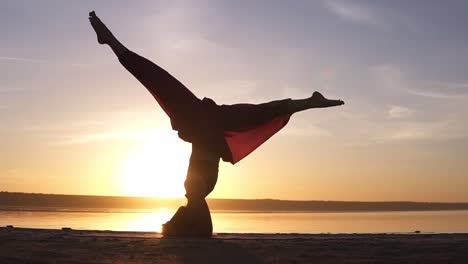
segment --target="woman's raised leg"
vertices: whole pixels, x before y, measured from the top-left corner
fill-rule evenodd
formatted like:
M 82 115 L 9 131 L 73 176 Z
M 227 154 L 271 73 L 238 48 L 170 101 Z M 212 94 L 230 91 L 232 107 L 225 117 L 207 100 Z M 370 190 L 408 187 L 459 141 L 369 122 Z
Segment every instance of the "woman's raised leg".
M 116 55 L 119 56 L 129 51 L 123 44 L 118 41 L 118 40 L 101 20 L 96 15 L 94 11 L 93 11 L 89 13 L 89 19 L 91 24 L 97 35 L 97 39 L 99 44 L 105 44 L 109 45 Z
M 183 115 L 184 113 L 197 111 L 200 101 L 195 95 L 180 82 L 166 71 L 152 62 L 138 55 L 131 51 L 122 44 L 96 15 L 94 11 L 89 14 L 90 22 L 97 35 L 97 39 L 100 44 L 106 44 L 110 46 L 113 51 L 117 56 L 124 67 L 136 77 L 149 91 L 155 98 L 167 114 L 172 118 L 178 115 Z

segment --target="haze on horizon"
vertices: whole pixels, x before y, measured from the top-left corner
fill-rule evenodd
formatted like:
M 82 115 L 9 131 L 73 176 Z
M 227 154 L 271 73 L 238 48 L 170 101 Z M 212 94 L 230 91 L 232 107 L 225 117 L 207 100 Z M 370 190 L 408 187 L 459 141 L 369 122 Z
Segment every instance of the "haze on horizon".
M 181 141 L 170 127 L 169 120 L 151 96 L 119 63 L 108 47 L 99 46 L 87 18 L 89 10 L 94 10 L 129 48 L 156 62 L 183 82 L 199 97 L 211 97 L 219 104 L 246 102 L 258 103 L 288 97 L 298 98 L 310 96 L 316 89 L 328 97 L 343 99 L 347 104 L 337 109 L 312 110 L 294 115 L 286 128 L 237 165 L 221 164 L 218 183 L 210 198 L 268 198 L 294 200 L 417 201 L 468 202 L 468 124 L 465 119 L 468 112 L 468 36 L 466 32 L 468 3 L 461 1 L 225 1 L 76 1 L 2 1 L 0 12 L 0 167 L 0 190 L 14 192 L 183 197 L 183 184 L 191 146 Z

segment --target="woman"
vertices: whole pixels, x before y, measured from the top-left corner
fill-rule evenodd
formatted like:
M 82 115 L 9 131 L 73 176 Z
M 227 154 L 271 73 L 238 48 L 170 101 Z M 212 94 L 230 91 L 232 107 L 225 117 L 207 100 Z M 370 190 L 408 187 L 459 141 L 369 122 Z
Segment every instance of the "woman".
M 336 106 L 344 104 L 342 100 L 329 100 L 316 91 L 311 97 L 297 100 L 287 99 L 258 104 L 217 105 L 214 101 L 208 98 L 199 99 L 180 82 L 164 70 L 150 61 L 132 52 L 119 42 L 93 11 L 89 15 L 90 22 L 96 33 L 98 42 L 109 45 L 123 66 L 131 73 L 147 88 L 170 118 L 172 127 L 184 141 L 192 143 L 192 151 L 185 185 L 187 201 L 187 205 L 179 208 L 170 221 L 163 225 L 163 235 L 193 236 L 210 237 L 212 233 L 212 225 L 210 213 L 205 198 L 214 188 L 218 175 L 218 167 L 220 159 L 227 162 L 236 163 L 249 154 L 288 123 L 291 114 L 308 109 Z

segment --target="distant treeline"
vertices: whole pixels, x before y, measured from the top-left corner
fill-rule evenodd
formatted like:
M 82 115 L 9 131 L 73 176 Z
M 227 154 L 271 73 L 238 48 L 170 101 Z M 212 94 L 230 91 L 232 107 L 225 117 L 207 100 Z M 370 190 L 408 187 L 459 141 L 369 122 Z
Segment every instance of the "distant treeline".
M 355 202 L 333 201 L 294 201 L 267 199 L 207 199 L 212 210 L 260 211 L 317 212 L 346 212 L 369 211 L 397 211 L 452 210 L 468 210 L 468 203 L 398 202 Z M 0 192 L 0 209 L 29 208 L 68 208 L 85 209 L 94 208 L 98 209 L 105 208 L 147 209 L 164 207 L 169 208 L 176 208 L 184 202 L 184 199 L 174 198 L 161 198 L 127 197 L 70 195 L 40 194 L 22 193 Z

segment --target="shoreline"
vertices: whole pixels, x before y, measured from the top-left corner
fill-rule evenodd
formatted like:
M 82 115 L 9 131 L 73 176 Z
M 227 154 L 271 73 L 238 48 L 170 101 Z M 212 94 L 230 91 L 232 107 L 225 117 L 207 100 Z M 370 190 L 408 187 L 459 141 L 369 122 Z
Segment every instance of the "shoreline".
M 460 235 L 468 237 L 468 232 L 435 232 L 414 230 L 416 231 L 400 232 L 330 232 L 312 233 L 290 232 L 277 232 L 273 233 L 263 232 L 230 233 L 226 232 L 213 232 L 213 238 L 237 237 L 237 239 L 249 239 L 252 237 L 270 239 L 291 239 L 285 237 L 298 238 L 311 238 L 321 236 L 327 236 L 331 237 L 335 236 L 339 237 L 350 236 L 370 236 L 389 235 L 387 236 L 396 235 Z M 11 231 L 42 232 L 53 232 L 62 231 L 66 234 L 71 235 L 76 235 L 80 233 L 93 234 L 97 235 L 102 234 L 113 236 L 122 236 L 126 237 L 132 235 L 135 237 L 149 237 L 158 238 L 162 238 L 161 232 L 157 231 L 139 231 L 110 230 L 104 229 L 100 230 L 88 229 L 79 229 L 67 227 L 57 228 L 28 227 L 24 226 L 19 226 L 7 225 L 0 227 L 0 234 L 2 230 Z
M 384 201 L 344 201 L 322 200 L 299 200 L 261 199 L 208 198 L 207 201 L 211 210 L 258 211 L 266 212 L 270 211 L 281 212 L 356 212 L 395 211 L 427 211 L 450 210 L 468 210 L 468 202 L 446 202 Z M 68 208 L 86 209 L 95 208 L 107 209 L 132 208 L 136 209 L 171 208 L 176 209 L 185 202 L 184 198 L 131 197 L 121 196 L 72 195 L 58 194 L 26 193 L 0 191 L 0 206 L 41 207 Z
M 386 213 L 427 212 L 442 212 L 453 211 L 457 212 L 462 211 L 468 211 L 468 207 L 467 209 L 418 209 L 414 210 L 404 209 L 398 210 L 394 209 L 370 210 L 335 210 L 337 211 L 329 210 L 286 210 L 241 210 L 217 209 L 209 210 L 213 213 L 231 213 L 252 214 L 256 213 L 267 214 L 271 213 L 298 214 L 302 214 L 309 213 L 313 214 L 326 213 L 334 214 L 339 213 Z M 24 206 L 26 207 L 18 206 L 0 206 L 0 211 L 13 212 L 53 212 L 76 213 L 104 213 L 115 212 L 138 213 L 143 213 L 156 211 L 160 211 L 161 208 L 101 208 L 84 208 L 62 207 L 48 207 L 36 206 L 32 207 Z M 165 210 L 172 211 L 178 210 L 177 208 L 164 208 Z
M 210 239 L 182 238 L 162 238 L 159 232 L 132 232 L 93 230 L 16 228 L 0 227 L 0 263 L 7 263 L 367 263 L 371 262 L 386 263 L 468 263 L 468 233 L 416 233 L 394 234 L 389 233 L 375 234 L 255 234 L 219 233 Z

